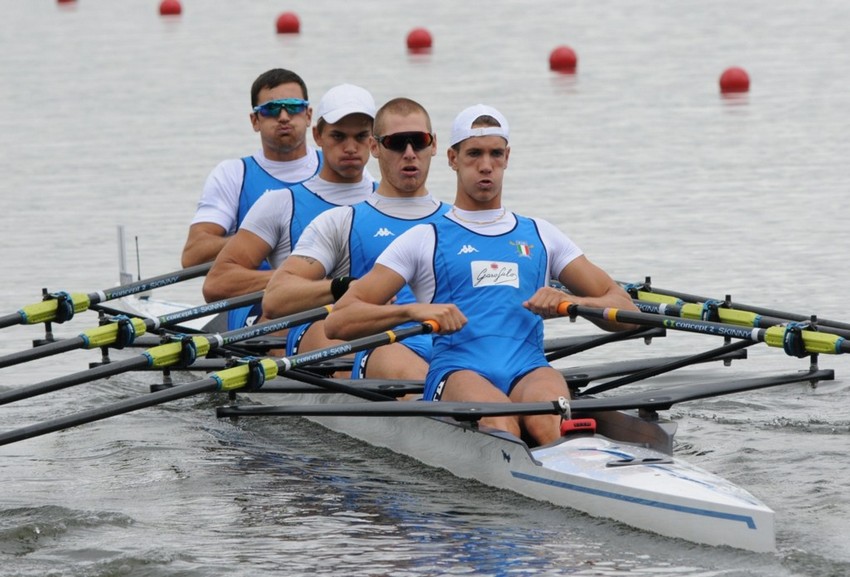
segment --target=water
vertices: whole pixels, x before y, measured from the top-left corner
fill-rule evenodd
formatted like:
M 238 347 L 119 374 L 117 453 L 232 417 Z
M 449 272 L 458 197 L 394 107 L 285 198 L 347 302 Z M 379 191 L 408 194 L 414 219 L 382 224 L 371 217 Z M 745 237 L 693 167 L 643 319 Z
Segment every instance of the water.
M 847 132 L 850 97 L 850 7 L 844 2 L 685 2 L 648 4 L 605 1 L 515 3 L 395 2 L 362 1 L 352 8 L 315 3 L 186 1 L 182 18 L 161 19 L 153 1 L 82 0 L 72 5 L 0 0 L 0 150 L 2 154 L 0 315 L 39 299 L 41 288 L 87 292 L 112 286 L 117 279 L 115 224 L 124 224 L 137 244 L 143 278 L 179 269 L 179 253 L 205 176 L 219 160 L 251 153 L 258 145 L 248 121 L 249 85 L 262 70 L 281 65 L 303 74 L 315 102 L 330 85 L 350 81 L 370 88 L 379 103 L 400 94 L 416 98 L 430 110 L 439 142 L 445 143 L 453 115 L 469 104 L 484 102 L 500 107 L 512 124 L 512 151 L 504 201 L 511 209 L 555 221 L 618 280 L 638 281 L 649 275 L 661 287 L 842 320 L 846 317 Z M 837 370 L 837 379 L 813 389 L 797 385 L 680 405 L 669 412 L 680 424 L 676 453 L 747 488 L 776 510 L 778 552 L 761 555 L 670 540 L 479 486 L 295 420 L 217 421 L 209 398 L 190 399 L 0 448 L 0 548 L 4 575 L 451 575 L 845 575 L 850 573 L 846 536 L 850 528 L 848 361 L 823 355 L 820 364 Z M 134 396 L 154 382 L 154 374 L 131 374 L 5 406 L 4 430 Z M 757 345 L 747 361 L 656 379 L 652 387 L 745 372 L 796 370 L 807 363 Z M 0 387 L 19 386 L 84 369 L 95 356 L 84 350 L 1 370 Z M 707 336 L 672 335 L 647 347 L 630 343 L 558 363 L 564 365 L 705 349 Z M 735 64 L 749 70 L 751 93 L 723 99 L 716 88 L 720 72 Z M 577 76 L 554 75 L 547 68 L 548 53 L 558 44 L 570 44 L 580 56 Z M 0 355 L 23 349 L 41 333 L 36 326 L 0 330 Z M 430 189 L 442 200 L 453 199 L 453 175 L 440 154 L 431 166 Z M 413 57 L 404 52 L 405 34 L 423 25 L 435 36 L 433 54 Z M 274 21 L 282 10 L 296 10 L 303 24 L 297 38 L 274 35 Z M 200 280 L 163 289 L 162 297 L 197 303 Z M 587 324 L 554 321 L 546 329 L 557 335 L 587 330 Z M 55 329 L 64 337 L 93 325 L 91 315 Z

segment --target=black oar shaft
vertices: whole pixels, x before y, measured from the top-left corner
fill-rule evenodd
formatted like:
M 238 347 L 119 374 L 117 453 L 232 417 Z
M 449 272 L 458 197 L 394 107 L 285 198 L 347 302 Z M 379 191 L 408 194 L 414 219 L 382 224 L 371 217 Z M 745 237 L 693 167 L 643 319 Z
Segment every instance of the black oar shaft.
M 687 357 L 672 360 L 631 374 L 590 388 L 582 392 L 583 395 L 593 395 L 673 371 L 677 369 L 717 358 L 753 345 L 755 342 L 741 340 L 707 351 Z
M 774 347 L 784 347 L 787 327 L 775 326 L 762 329 L 750 328 L 717 322 L 688 319 L 665 315 L 659 315 L 614 308 L 595 308 L 564 301 L 559 308 L 559 312 L 564 315 L 601 319 L 611 322 L 661 327 L 675 330 L 762 342 Z M 850 352 L 850 343 L 841 336 L 809 330 L 801 330 L 799 334 L 803 341 L 806 353 L 815 353 L 834 354 Z
M 356 397 L 377 402 L 390 401 L 396 400 L 396 397 L 383 394 L 366 389 L 353 386 L 347 385 L 336 380 L 325 378 L 298 369 L 294 369 L 286 373 L 289 378 L 317 386 L 331 392 L 344 393 Z
M 119 286 L 100 291 L 103 295 L 102 299 L 98 293 L 91 293 L 89 296 L 98 298 L 93 303 L 116 299 L 167 286 L 183 281 L 203 276 L 209 271 L 213 263 L 210 262 L 186 268 L 177 271 Z
M 396 342 L 407 337 L 430 332 L 436 328 L 436 323 L 428 322 L 355 340 L 350 342 L 280 359 L 251 359 L 246 362 L 211 375 L 204 379 L 162 390 L 139 397 L 118 402 L 104 407 L 93 409 L 14 430 L 0 433 L 0 446 L 64 429 L 100 420 L 151 406 L 205 392 L 224 391 L 233 391 L 252 386 L 262 386 L 263 382 L 296 367 Z
M 112 322 L 82 332 L 79 336 L 49 343 L 27 350 L 0 357 L 0 368 L 14 365 L 77 349 L 113 346 L 119 341 L 118 324 L 125 319 L 117 319 Z M 215 302 L 160 316 L 155 319 L 134 319 L 130 320 L 134 326 L 134 337 L 140 336 L 148 331 L 170 326 L 185 321 L 203 317 L 240 307 L 259 301 L 263 295 L 263 291 Z
M 95 304 L 105 301 L 132 295 L 166 286 L 205 275 L 212 266 L 210 262 L 124 285 L 86 294 L 84 293 L 64 294 L 62 298 L 66 298 L 69 318 L 75 313 L 86 310 Z M 64 322 L 64 318 L 56 318 L 60 300 L 56 298 L 48 298 L 43 301 L 26 306 L 14 313 L 0 317 L 0 328 L 22 324 L 35 324 L 43 322 Z
M 0 405 L 40 395 L 130 371 L 149 367 L 164 368 L 176 365 L 187 358 L 182 353 L 182 342 L 170 342 L 152 348 L 136 356 L 83 371 L 0 393 Z M 221 334 L 208 336 L 192 336 L 191 340 L 201 357 L 213 350 L 231 343 L 284 330 L 296 325 L 322 318 L 328 314 L 330 306 L 314 309 Z
M 294 326 L 323 319 L 331 311 L 331 305 L 319 307 L 298 313 L 275 319 L 247 327 L 232 330 L 221 334 L 221 346 L 226 346 L 236 342 L 239 342 L 267 335 L 288 329 Z
M 731 309 L 751 312 L 755 314 L 802 322 L 810 320 L 813 316 L 782 311 L 765 307 L 750 305 L 724 299 L 712 299 L 707 297 L 665 289 L 661 289 L 647 284 L 643 286 L 643 291 L 671 297 L 686 302 L 696 303 L 709 302 L 724 302 L 723 306 Z M 824 327 L 830 327 L 850 331 L 850 323 L 817 317 L 817 325 Z
M 606 334 L 599 336 L 555 350 L 552 350 L 545 353 L 546 360 L 550 362 L 597 347 L 614 342 L 636 338 L 643 336 L 647 338 L 654 336 L 663 336 L 663 332 L 656 328 L 641 327 L 629 331 L 615 332 Z
M 198 382 L 162 390 L 140 397 L 124 400 L 105 407 L 92 409 L 0 434 L 0 445 L 3 445 L 96 421 L 148 407 L 202 393 L 215 391 L 218 385 L 214 379 L 209 378 Z
M 60 390 L 99 379 L 109 377 L 133 370 L 145 368 L 149 364 L 149 360 L 143 356 L 137 356 L 132 358 L 101 365 L 88 370 L 79 372 L 71 375 L 66 375 L 38 383 L 0 392 L 0 406 L 13 402 Z
M 719 305 L 713 309 L 706 309 L 703 303 L 690 303 L 678 304 L 667 302 L 648 301 L 639 299 L 633 299 L 634 304 L 643 312 L 675 316 L 685 318 L 699 320 L 714 316 L 716 320 L 725 323 L 757 328 L 764 328 L 786 324 L 790 322 L 804 322 L 808 319 L 797 320 L 766 315 L 746 310 L 741 310 Z M 850 331 L 816 322 L 817 330 L 850 339 Z M 639 296 L 653 298 L 653 293 L 639 292 Z
M 484 417 L 516 415 L 563 414 L 567 411 L 566 399 L 557 401 L 518 403 L 435 402 L 359 403 L 329 404 L 308 404 L 277 406 L 261 405 L 221 407 L 216 410 L 219 417 L 267 416 L 423 417 L 450 417 L 460 421 L 476 421 Z M 834 379 L 834 373 L 830 370 L 812 370 L 773 376 L 724 380 L 711 383 L 682 385 L 624 395 L 592 399 L 577 399 L 568 403 L 572 412 L 614 411 L 639 408 L 651 410 L 666 410 L 678 403 L 800 382 L 814 382 Z
M 163 315 L 157 317 L 158 325 L 164 327 L 175 325 L 187 321 L 212 315 L 259 302 L 262 298 L 264 293 L 262 290 L 248 294 L 221 300 L 210 303 Z
M 0 368 L 11 366 L 57 354 L 74 350 L 80 349 L 85 347 L 85 339 L 78 336 L 57 341 L 15 353 L 13 353 L 0 357 Z

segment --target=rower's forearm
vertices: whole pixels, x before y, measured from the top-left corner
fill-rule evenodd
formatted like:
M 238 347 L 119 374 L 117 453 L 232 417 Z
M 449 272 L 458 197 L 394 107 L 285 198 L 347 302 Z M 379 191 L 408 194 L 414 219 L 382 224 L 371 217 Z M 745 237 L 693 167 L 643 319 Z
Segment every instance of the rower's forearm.
M 347 303 L 343 308 L 333 309 L 326 319 L 324 324 L 326 337 L 333 339 L 350 340 L 378 333 L 412 320 L 414 318 L 409 314 L 407 305 L 377 305 L 363 302 Z
M 277 318 L 334 303 L 330 287 L 332 282 L 328 279 L 312 280 L 301 279 L 289 274 L 292 279 L 288 278 L 281 282 L 273 282 L 268 285 L 263 299 L 262 306 L 265 315 L 270 318 Z
M 225 245 L 229 237 L 212 235 L 210 234 L 196 240 L 187 242 L 183 250 L 181 257 L 181 265 L 185 268 L 213 261 Z
M 214 265 L 205 279 L 203 286 L 203 294 L 206 301 L 211 302 L 264 290 L 272 275 L 272 271 L 250 269 L 236 265 L 226 265 L 222 266 Z

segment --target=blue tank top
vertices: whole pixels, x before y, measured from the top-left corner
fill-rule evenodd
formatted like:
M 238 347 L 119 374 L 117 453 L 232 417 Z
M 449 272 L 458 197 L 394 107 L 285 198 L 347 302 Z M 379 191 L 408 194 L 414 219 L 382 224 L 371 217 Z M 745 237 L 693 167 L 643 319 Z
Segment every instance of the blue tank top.
M 350 276 L 357 278 L 364 276 L 374 265 L 378 257 L 395 238 L 416 225 L 433 222 L 447 212 L 451 206 L 441 202 L 434 212 L 426 216 L 416 219 L 407 219 L 394 217 L 382 212 L 365 201 L 352 206 L 353 212 L 351 231 L 349 241 L 350 263 Z M 396 302 L 400 304 L 416 302 L 413 293 L 406 284 L 398 294 Z
M 434 350 L 428 380 L 433 392 L 434 380 L 453 370 L 470 369 L 482 374 L 506 393 L 517 377 L 545 363 L 543 352 L 543 319 L 521 305 L 549 281 L 546 277 L 548 255 L 536 225 L 532 219 L 516 216 L 517 224 L 511 231 L 494 237 L 478 234 L 444 217 L 433 224 L 436 238 L 434 268 L 436 285 L 433 302 L 456 304 L 469 321 L 460 331 L 447 335 L 434 335 Z
M 282 181 L 274 177 L 259 165 L 252 156 L 242 158 L 244 169 L 242 187 L 240 191 L 239 204 L 237 215 L 237 226 L 240 225 L 248 211 L 258 198 L 269 190 L 288 188 L 312 178 L 318 174 L 323 164 L 323 157 L 320 151 L 316 150 L 318 165 L 315 173 L 303 181 L 293 182 Z
M 292 211 L 289 217 L 290 247 L 294 247 L 307 225 L 319 214 L 331 208 L 338 206 L 325 200 L 313 192 L 303 184 L 288 185 L 292 195 Z M 228 330 L 234 330 L 245 326 L 249 318 L 259 316 L 262 311 L 259 303 L 249 307 L 244 307 L 228 311 Z M 265 260 L 258 270 L 270 270 L 270 265 Z M 269 177 L 257 164 L 251 157 L 252 164 Z M 240 211 L 242 202 L 246 195 L 240 196 Z M 252 200 L 252 204 L 265 190 Z M 240 216 L 240 225 L 244 216 Z

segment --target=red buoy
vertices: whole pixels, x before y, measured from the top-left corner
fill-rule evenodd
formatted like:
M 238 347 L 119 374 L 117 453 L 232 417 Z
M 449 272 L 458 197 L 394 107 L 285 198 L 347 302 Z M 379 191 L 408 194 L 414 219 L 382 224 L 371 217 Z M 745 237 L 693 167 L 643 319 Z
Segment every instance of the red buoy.
M 557 47 L 550 53 L 549 64 L 551 70 L 564 73 L 571 73 L 575 72 L 577 65 L 577 57 L 575 51 L 568 46 L 563 45 Z
M 278 18 L 276 24 L 277 34 L 296 34 L 300 32 L 300 21 L 297 15 L 292 12 L 283 12 Z
M 408 33 L 407 40 L 407 46 L 409 51 L 414 52 L 424 52 L 429 51 L 432 47 L 432 37 L 429 31 L 424 28 L 415 28 Z
M 749 77 L 747 73 L 744 69 L 737 67 L 732 67 L 725 70 L 722 74 L 719 80 L 720 89 L 722 93 L 737 93 L 748 92 L 750 83 Z
M 162 0 L 159 6 L 159 11 L 160 15 L 167 16 L 180 15 L 182 11 L 182 7 L 179 0 Z
M 68 4 L 73 3 L 76 1 L 74 0 L 57 0 L 57 3 L 62 4 Z

